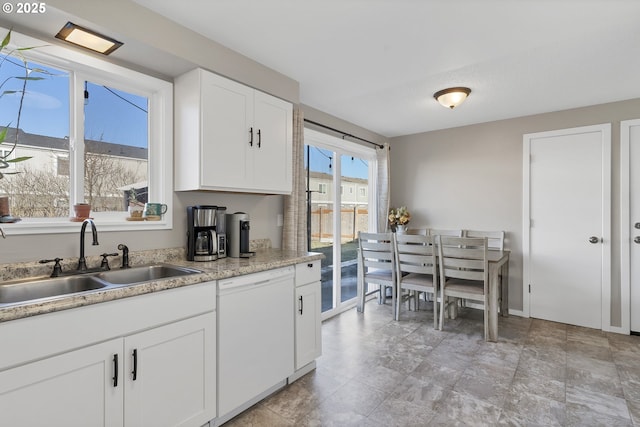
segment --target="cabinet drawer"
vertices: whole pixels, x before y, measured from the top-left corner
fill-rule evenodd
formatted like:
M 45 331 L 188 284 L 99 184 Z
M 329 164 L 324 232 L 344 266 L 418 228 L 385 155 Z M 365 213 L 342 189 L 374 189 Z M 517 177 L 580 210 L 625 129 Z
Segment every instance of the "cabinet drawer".
M 321 264 L 320 259 L 315 261 L 311 261 L 295 265 L 295 282 L 296 286 L 307 284 L 312 282 L 320 280 L 321 274 L 320 268 Z

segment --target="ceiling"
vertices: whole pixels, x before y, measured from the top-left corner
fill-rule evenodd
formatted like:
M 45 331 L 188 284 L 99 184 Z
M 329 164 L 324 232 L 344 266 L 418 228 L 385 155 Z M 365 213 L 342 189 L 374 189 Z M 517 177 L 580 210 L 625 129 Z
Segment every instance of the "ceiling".
M 385 136 L 391 137 L 640 97 L 640 1 L 636 0 L 179 0 L 132 0 L 137 3 L 240 53 L 299 82 L 301 103 Z M 55 34 L 67 17 L 53 9 L 45 15 L 24 17 L 16 14 L 0 17 L 15 28 L 28 27 L 41 34 Z M 433 92 L 452 86 L 467 86 L 473 91 L 467 101 L 452 111 L 442 107 L 433 98 Z M 156 71 L 168 76 L 177 75 L 192 66 L 148 47 L 144 49 L 145 64 L 169 64 Z M 138 58 L 120 59 L 141 64 L 138 50 Z M 136 41 L 121 40 L 131 47 Z M 107 28 L 93 28 L 108 33 Z
M 309 106 L 389 137 L 640 97 L 640 1 L 633 0 L 216 0 L 133 0 L 138 3 L 300 82 L 300 101 Z M 433 99 L 433 92 L 452 86 L 467 86 L 473 90 L 467 101 L 455 110 L 447 110 Z

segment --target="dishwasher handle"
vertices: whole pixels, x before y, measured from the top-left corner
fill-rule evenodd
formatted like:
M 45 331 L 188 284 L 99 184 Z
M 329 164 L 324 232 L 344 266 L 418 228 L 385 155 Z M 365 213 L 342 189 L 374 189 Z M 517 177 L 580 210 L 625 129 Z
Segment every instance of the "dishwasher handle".
M 245 287 L 249 287 L 260 286 L 268 284 L 271 282 L 277 282 L 284 280 L 293 279 L 295 269 L 292 267 L 279 268 L 281 269 L 272 270 L 221 280 L 218 283 L 218 291 L 223 292 L 227 290 L 235 289 Z

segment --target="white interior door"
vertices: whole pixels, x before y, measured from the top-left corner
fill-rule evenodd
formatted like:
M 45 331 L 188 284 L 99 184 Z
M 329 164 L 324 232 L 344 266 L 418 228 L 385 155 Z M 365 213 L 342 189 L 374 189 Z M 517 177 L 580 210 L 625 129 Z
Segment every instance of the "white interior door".
M 621 305 L 622 309 L 621 318 L 622 332 L 627 333 L 631 331 L 640 332 L 640 184 L 640 144 L 640 120 L 629 120 L 621 123 L 621 241 Z
M 525 212 L 525 224 L 529 225 L 525 241 L 525 277 L 529 279 L 525 286 L 525 292 L 529 292 L 529 316 L 570 324 L 600 329 L 609 329 L 610 282 L 610 124 L 557 131 L 525 135 L 525 153 L 528 157 L 525 180 L 525 197 L 529 204 Z

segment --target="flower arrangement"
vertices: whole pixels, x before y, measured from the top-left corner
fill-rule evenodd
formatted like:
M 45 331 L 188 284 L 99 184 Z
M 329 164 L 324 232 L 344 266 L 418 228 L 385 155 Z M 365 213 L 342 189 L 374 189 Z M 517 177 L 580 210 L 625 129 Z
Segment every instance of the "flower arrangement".
M 410 222 L 411 216 L 405 205 L 400 207 L 390 209 L 388 217 L 389 224 L 391 227 L 393 229 L 399 225 L 405 226 Z

